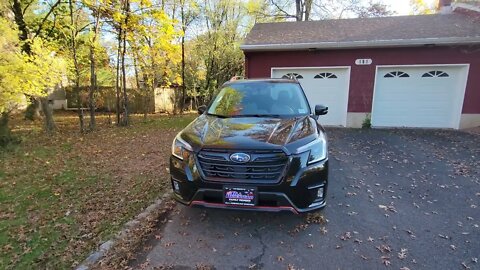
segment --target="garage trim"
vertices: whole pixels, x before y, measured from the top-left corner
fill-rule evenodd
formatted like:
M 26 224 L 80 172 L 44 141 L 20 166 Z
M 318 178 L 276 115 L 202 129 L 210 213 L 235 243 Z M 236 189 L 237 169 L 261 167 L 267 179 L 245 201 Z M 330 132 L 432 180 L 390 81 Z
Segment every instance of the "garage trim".
M 333 69 L 346 70 L 346 76 L 347 80 L 346 85 L 347 90 L 346 88 L 347 93 L 345 103 L 346 109 L 343 116 L 342 117 L 342 121 L 341 126 L 345 127 L 347 126 L 348 106 L 349 99 L 350 95 L 350 91 L 351 71 L 351 66 L 318 66 L 298 67 L 294 66 L 290 67 L 286 67 L 284 66 L 282 67 L 271 67 L 271 72 L 270 77 L 273 78 L 274 69 L 275 70 L 282 70 L 297 69 L 304 70 L 321 69 L 319 70 L 326 69 Z M 310 106 L 312 105 L 311 103 Z
M 273 78 L 273 71 L 276 70 L 282 70 L 295 69 L 326 69 L 348 69 L 348 76 L 350 79 L 351 66 L 328 66 L 314 67 L 308 66 L 310 67 L 298 67 L 294 66 L 292 67 L 271 67 L 271 73 L 270 77 Z M 349 86 L 350 80 L 349 78 L 348 82 L 348 86 Z
M 465 67 L 467 72 L 463 72 L 458 76 L 464 76 L 460 78 L 460 82 L 459 89 L 457 89 L 456 97 L 458 98 L 453 105 L 454 106 L 453 111 L 455 112 L 453 126 L 454 129 L 459 129 L 465 95 L 466 88 L 469 74 L 470 64 L 466 63 L 461 63 L 457 64 L 426 64 L 404 65 L 377 65 L 375 71 L 374 84 L 372 100 L 371 117 L 373 119 L 375 104 L 375 98 L 377 90 L 377 79 L 378 73 L 380 68 L 401 68 L 424 67 Z

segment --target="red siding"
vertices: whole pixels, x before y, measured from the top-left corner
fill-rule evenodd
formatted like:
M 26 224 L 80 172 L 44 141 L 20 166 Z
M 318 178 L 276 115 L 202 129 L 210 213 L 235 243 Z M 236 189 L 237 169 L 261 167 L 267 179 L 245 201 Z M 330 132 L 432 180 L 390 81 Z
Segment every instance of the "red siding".
M 299 51 L 246 52 L 246 76 L 252 78 L 271 77 L 271 67 L 304 67 L 315 66 L 319 67 L 330 66 L 351 66 L 351 73 L 348 112 L 370 112 L 372 100 L 376 65 L 405 65 L 428 64 L 470 64 L 469 74 L 462 113 L 480 113 L 480 46 L 474 47 L 459 47 L 407 48 L 373 49 L 339 50 Z M 373 60 L 372 65 L 358 66 L 353 62 L 360 58 L 369 58 Z

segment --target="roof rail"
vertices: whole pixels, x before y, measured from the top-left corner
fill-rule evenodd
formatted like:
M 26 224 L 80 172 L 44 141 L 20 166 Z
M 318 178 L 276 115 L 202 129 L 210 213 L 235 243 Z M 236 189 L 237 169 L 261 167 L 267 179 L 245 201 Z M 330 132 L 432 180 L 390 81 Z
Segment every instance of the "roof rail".
M 234 76 L 228 81 L 231 82 L 239 80 L 242 80 L 247 79 L 243 76 Z
M 286 79 L 293 80 L 298 82 L 298 78 L 295 76 L 298 74 L 290 73 L 288 74 L 287 74 L 283 76 L 280 78 L 278 79 Z

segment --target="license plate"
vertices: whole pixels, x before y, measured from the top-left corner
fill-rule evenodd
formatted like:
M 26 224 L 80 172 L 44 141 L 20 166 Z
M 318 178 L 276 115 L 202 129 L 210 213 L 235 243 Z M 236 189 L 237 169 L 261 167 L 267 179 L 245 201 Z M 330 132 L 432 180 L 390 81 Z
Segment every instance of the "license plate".
M 224 187 L 224 203 L 230 205 L 251 206 L 255 206 L 256 204 L 256 188 L 248 187 Z

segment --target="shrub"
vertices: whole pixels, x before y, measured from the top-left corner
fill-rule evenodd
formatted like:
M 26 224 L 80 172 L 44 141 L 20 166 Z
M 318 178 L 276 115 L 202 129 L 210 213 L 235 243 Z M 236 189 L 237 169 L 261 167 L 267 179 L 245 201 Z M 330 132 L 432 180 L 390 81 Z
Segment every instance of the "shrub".
M 371 128 L 371 119 L 370 114 L 367 114 L 367 115 L 363 121 L 362 126 L 362 128 L 367 129 Z

